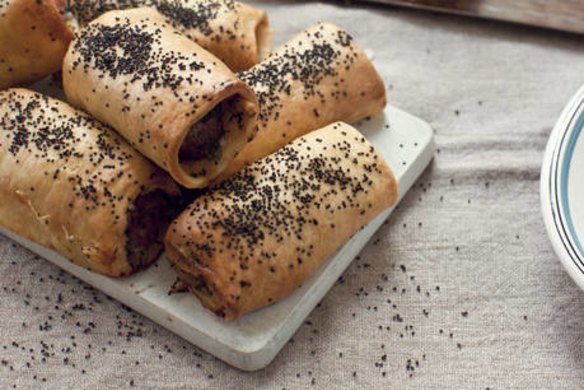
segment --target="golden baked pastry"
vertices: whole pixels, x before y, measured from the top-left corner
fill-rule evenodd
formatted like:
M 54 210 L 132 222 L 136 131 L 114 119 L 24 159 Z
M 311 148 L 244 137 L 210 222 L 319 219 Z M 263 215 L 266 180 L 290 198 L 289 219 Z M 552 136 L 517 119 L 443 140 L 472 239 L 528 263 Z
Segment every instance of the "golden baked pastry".
M 61 69 L 62 62 L 69 43 L 73 37 L 73 33 L 66 24 L 61 12 L 62 1 L 48 0 L 43 1 L 31 0 L 0 0 L 0 89 L 36 81 Z
M 247 82 L 257 95 L 260 105 L 259 130 L 255 137 L 238 155 L 221 175 L 219 180 L 226 178 L 244 167 L 282 147 L 294 139 L 308 132 L 338 121 L 350 123 L 381 112 L 384 108 L 387 100 L 383 81 L 368 58 L 347 33 L 333 24 L 319 24 L 306 30 L 275 51 L 264 61 L 250 70 L 237 74 L 243 81 Z
M 107 275 L 116 277 L 128 275 L 147 266 L 157 258 L 163 249 L 162 238 L 174 213 L 174 200 L 179 194 L 178 189 L 169 176 L 143 157 L 113 131 L 87 115 L 58 100 L 24 89 L 9 89 L 0 92 L 0 224 L 17 234 L 56 251 L 79 265 Z
M 182 33 L 215 55 L 235 72 L 248 69 L 257 63 L 271 48 L 272 34 L 265 11 L 231 0 L 70 0 L 70 9 L 81 25 L 85 25 L 104 13 L 113 10 L 121 10 L 142 7 L 154 7 L 164 16 L 166 21 Z
M 179 183 L 188 188 L 203 188 L 220 173 L 255 133 L 258 108 L 254 92 L 214 56 L 169 26 L 158 12 L 150 7 L 128 10 L 107 12 L 78 32 L 65 58 L 63 69 L 63 84 L 68 100 L 114 128 L 137 149 L 169 173 Z
M 397 183 L 390 169 L 370 143 L 355 129 L 349 125 L 339 122 L 305 135 L 267 157 L 254 163 L 195 200 L 169 227 L 165 240 L 167 257 L 179 272 L 183 280 L 206 307 L 228 320 L 235 319 L 244 314 L 278 301 L 292 292 L 326 259 L 336 251 L 365 224 L 383 210 L 393 205 L 397 197 Z

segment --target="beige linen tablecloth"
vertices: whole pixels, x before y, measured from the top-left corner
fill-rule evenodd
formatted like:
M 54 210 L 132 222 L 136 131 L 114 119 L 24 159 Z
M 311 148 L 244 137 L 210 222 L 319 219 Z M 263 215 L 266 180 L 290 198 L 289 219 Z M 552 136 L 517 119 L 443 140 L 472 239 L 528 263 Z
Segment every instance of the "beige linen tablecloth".
M 584 293 L 577 288 L 558 262 L 546 235 L 539 206 L 539 174 L 543 151 L 551 128 L 570 97 L 584 81 L 584 37 L 544 30 L 412 11 L 376 7 L 275 1 L 256 3 L 269 9 L 278 44 L 317 21 L 331 21 L 349 30 L 360 44 L 375 53 L 375 62 L 386 81 L 391 103 L 428 121 L 435 128 L 438 151 L 435 160 L 396 211 L 270 366 L 258 373 L 244 373 L 225 364 L 68 275 L 5 238 L 0 239 L 0 388 L 109 388 L 134 386 L 138 388 L 305 388 L 482 388 L 582 388 L 584 384 Z

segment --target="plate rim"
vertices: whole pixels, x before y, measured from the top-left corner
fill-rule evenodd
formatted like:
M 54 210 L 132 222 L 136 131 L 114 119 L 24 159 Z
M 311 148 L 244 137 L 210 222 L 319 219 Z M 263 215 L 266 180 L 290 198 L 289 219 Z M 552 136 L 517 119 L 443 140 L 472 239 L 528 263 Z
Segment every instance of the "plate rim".
M 547 232 L 555 252 L 567 272 L 580 288 L 584 291 L 584 252 L 580 241 L 575 231 L 569 210 L 568 192 L 569 170 L 575 145 L 584 127 L 584 84 L 572 98 L 562 112 L 551 133 L 545 150 L 540 177 L 540 198 L 543 217 Z

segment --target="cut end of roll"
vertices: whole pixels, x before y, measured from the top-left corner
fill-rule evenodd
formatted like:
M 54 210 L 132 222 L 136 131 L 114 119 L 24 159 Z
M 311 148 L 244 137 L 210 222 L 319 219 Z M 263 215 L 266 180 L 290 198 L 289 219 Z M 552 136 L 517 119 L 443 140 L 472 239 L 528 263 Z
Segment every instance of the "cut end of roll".
M 221 156 L 223 142 L 226 135 L 226 125 L 224 115 L 229 105 L 229 99 L 215 106 L 205 117 L 190 127 L 179 151 L 179 159 L 182 165 L 207 159 L 212 160 L 218 160 Z
M 192 293 L 196 296 L 204 307 L 212 312 L 219 317 L 227 321 L 231 321 L 240 317 L 240 313 L 225 300 L 213 282 L 209 271 L 196 255 L 187 256 L 182 254 L 172 243 L 167 233 L 167 238 L 165 243 L 166 255 L 173 265 L 179 276 L 180 280 L 188 289 Z
M 170 172 L 178 182 L 188 188 L 204 188 L 226 168 L 257 130 L 256 121 L 258 111 L 256 99 L 245 90 L 245 94 L 237 93 L 220 101 L 201 118 L 193 122 L 180 143 L 178 154 L 178 164 L 180 172 Z
M 174 204 L 174 199 L 165 192 L 161 190 L 155 190 L 138 196 L 128 210 L 128 215 L 126 231 L 126 255 L 133 272 L 144 269 L 154 262 L 162 252 L 164 235 L 173 217 L 175 217 L 178 210 Z

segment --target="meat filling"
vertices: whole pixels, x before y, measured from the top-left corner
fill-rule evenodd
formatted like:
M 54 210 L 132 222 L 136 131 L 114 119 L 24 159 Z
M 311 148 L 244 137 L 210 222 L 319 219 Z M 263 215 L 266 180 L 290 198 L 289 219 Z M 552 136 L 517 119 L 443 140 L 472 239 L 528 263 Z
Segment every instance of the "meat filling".
M 198 161 L 206 159 L 212 159 L 220 154 L 221 141 L 225 133 L 224 122 L 223 117 L 224 113 L 223 104 L 219 104 L 201 120 L 191 127 L 182 145 L 179 154 L 180 161 L 188 160 L 193 161 Z
M 221 300 L 213 292 L 212 288 L 207 283 L 204 277 L 199 275 L 195 276 L 189 275 L 188 276 L 181 272 L 181 279 L 199 299 L 203 305 L 207 307 L 217 315 L 224 318 L 226 315 L 226 308 L 221 304 Z
M 158 190 L 145 194 L 141 195 L 135 200 L 133 208 L 129 212 L 126 233 L 127 240 L 126 244 L 127 258 L 133 270 L 138 270 L 144 268 L 157 259 L 163 249 L 163 237 L 170 222 L 177 212 L 172 199 L 162 191 Z
M 167 252 L 168 256 L 176 256 L 177 265 L 176 269 L 180 277 L 181 282 L 188 287 L 189 290 L 197 296 L 203 305 L 211 310 L 221 317 L 225 318 L 228 311 L 223 304 L 219 295 L 215 293 L 212 283 L 209 283 L 203 275 L 190 267 L 191 259 L 186 257 L 174 251 L 172 247 L 167 247 Z M 201 264 L 196 255 L 192 255 L 192 259 L 197 263 Z M 181 269 L 181 264 L 184 264 L 187 268 L 191 268 L 189 271 Z

